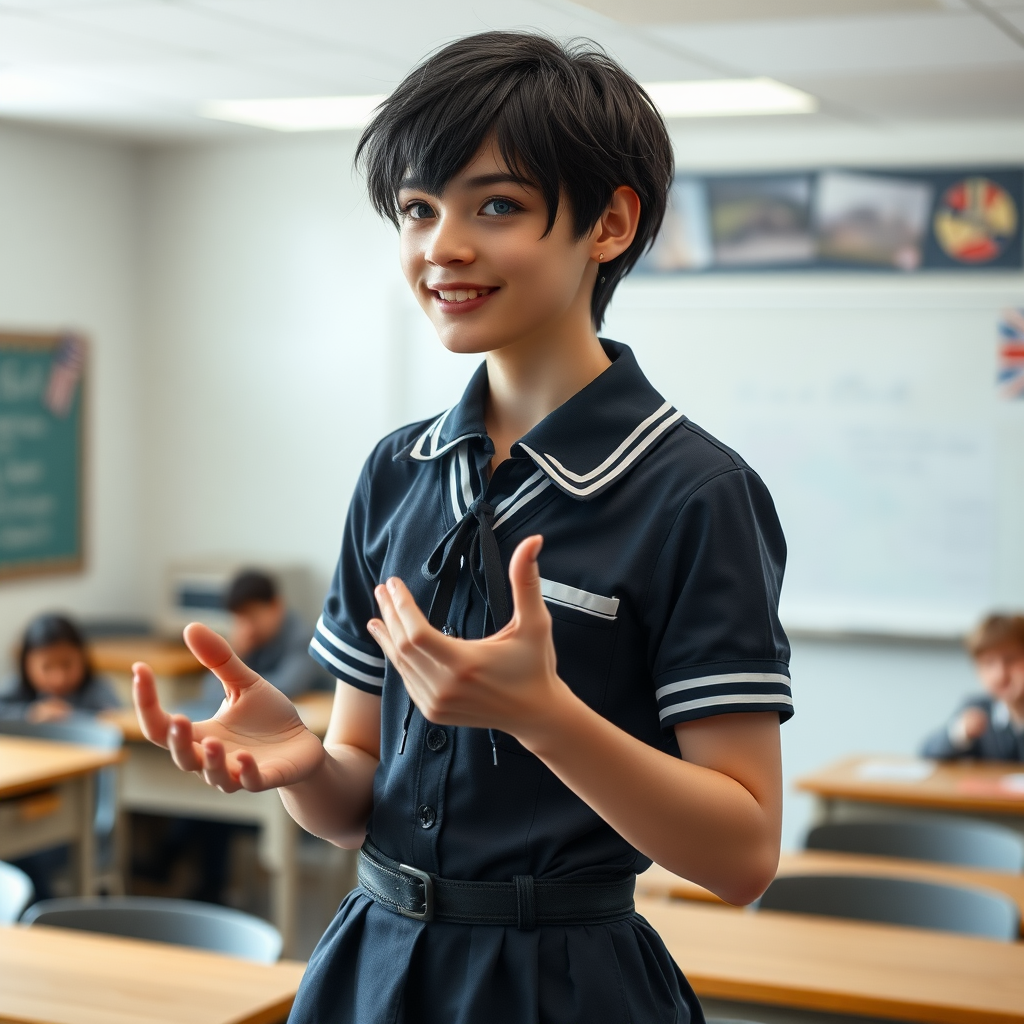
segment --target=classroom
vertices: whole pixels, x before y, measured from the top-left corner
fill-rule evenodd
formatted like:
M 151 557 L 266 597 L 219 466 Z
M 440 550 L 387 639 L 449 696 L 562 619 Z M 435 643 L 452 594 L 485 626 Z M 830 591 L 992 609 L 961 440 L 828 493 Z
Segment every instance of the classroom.
M 1024 0 L 456 0 L 439 8 L 393 0 L 0 0 L 0 1020 L 32 1024 L 708 1023 L 713 1024 L 1024 1024 Z

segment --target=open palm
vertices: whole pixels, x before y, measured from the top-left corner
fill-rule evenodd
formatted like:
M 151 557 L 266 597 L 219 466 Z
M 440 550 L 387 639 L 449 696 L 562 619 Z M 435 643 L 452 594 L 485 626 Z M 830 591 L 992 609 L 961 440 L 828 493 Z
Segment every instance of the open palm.
M 292 703 L 277 689 L 244 664 L 223 638 L 202 624 L 191 623 L 184 632 L 186 642 L 199 661 L 222 681 L 226 698 L 213 718 L 193 724 L 186 716 L 168 714 L 159 703 L 152 669 L 143 662 L 134 664 L 133 697 L 143 734 L 152 742 L 168 749 L 178 768 L 201 774 L 206 782 L 228 793 L 243 789 L 257 791 L 295 784 L 309 777 L 321 763 L 325 755 L 321 741 L 303 725 Z

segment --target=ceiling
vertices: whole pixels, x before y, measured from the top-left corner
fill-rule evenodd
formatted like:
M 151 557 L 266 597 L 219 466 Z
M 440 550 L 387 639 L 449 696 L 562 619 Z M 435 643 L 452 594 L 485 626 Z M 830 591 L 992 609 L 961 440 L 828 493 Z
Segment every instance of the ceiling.
M 1024 0 L 580 0 L 452 0 L 430 6 L 417 0 L 85 0 L 0 0 L 0 118 L 45 122 L 146 140 L 265 135 L 266 131 L 202 119 L 195 111 L 203 101 L 387 92 L 424 53 L 456 36 L 494 28 L 535 28 L 563 37 L 585 35 L 604 45 L 640 80 L 769 76 L 814 94 L 822 105 L 816 119 L 867 122 L 918 119 L 1024 119 Z

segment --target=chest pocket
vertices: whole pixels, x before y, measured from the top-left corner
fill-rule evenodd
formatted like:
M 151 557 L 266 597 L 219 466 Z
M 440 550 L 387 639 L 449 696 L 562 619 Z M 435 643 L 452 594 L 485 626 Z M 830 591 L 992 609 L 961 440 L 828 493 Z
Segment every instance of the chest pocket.
M 610 598 L 541 578 L 541 590 L 552 619 L 553 638 L 557 657 L 557 670 L 560 677 L 588 706 L 600 712 L 605 701 L 611 669 L 618 615 L 619 599 Z M 496 731 L 496 744 L 500 749 L 525 755 L 525 750 L 514 737 Z
M 617 628 L 619 600 L 541 578 L 541 590 L 553 621 L 553 633 L 558 661 L 558 673 L 576 694 L 595 710 L 600 711 L 605 701 Z

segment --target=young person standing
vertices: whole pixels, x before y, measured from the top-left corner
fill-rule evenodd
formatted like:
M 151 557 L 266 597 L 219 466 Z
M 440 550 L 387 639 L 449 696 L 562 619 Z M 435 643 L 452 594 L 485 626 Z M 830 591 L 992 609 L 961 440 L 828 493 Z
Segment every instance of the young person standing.
M 339 680 L 334 717 L 323 745 L 303 727 L 286 700 L 242 664 L 222 639 L 196 624 L 185 632 L 191 648 L 223 681 L 228 700 L 213 720 L 193 724 L 158 708 L 150 670 L 138 665 L 134 693 L 147 736 L 170 749 L 177 764 L 227 791 L 275 787 L 303 827 L 342 846 L 360 847 L 360 887 L 346 898 L 311 960 L 290 1019 L 297 1022 L 683 1022 L 703 1019 L 698 1002 L 656 933 L 632 908 L 633 876 L 653 859 L 737 904 L 753 900 L 775 875 L 781 828 L 780 720 L 791 715 L 787 644 L 776 614 L 786 547 L 768 491 L 741 459 L 671 407 L 642 374 L 629 349 L 596 335 L 611 294 L 658 232 L 674 167 L 665 125 L 640 87 L 604 53 L 528 34 L 487 33 L 454 42 L 425 61 L 386 100 L 359 143 L 373 204 L 398 225 L 404 275 L 447 349 L 485 357 L 459 404 L 435 419 L 394 432 L 372 452 L 352 500 L 336 575 L 310 650 Z

